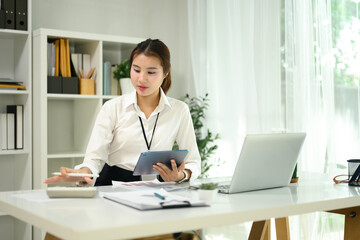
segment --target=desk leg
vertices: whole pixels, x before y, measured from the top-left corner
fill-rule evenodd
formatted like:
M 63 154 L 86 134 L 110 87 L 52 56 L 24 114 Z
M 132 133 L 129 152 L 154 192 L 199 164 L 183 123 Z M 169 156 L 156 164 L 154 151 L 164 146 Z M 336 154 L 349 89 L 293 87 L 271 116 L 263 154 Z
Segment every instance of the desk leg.
M 356 240 L 360 239 L 360 229 L 359 231 L 360 223 L 360 207 L 354 207 L 352 208 L 348 208 L 330 211 L 328 212 L 340 214 L 346 215 L 345 216 L 344 236 L 344 240 Z
M 261 221 L 253 222 L 252 226 L 248 240 L 270 240 L 271 235 L 270 232 L 270 220 L 263 220 L 265 221 Z
M 276 218 L 275 220 L 276 232 L 277 240 L 290 240 L 289 223 L 288 217 L 285 217 L 281 218 Z

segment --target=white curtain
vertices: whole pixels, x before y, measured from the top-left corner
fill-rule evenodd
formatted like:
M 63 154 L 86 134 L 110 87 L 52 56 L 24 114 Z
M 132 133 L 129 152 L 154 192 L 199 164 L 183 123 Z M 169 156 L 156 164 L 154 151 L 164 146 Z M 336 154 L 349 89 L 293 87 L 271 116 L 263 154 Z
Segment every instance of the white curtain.
M 223 1 L 209 0 L 188 0 L 188 9 L 191 53 L 195 79 L 196 93 L 201 96 L 208 92 L 211 100 L 207 118 L 208 128 L 220 134 L 218 155 L 226 163 L 220 168 L 216 168 L 216 173 L 210 176 L 223 175 L 231 175 L 239 153 L 243 138 L 247 133 L 265 133 L 284 129 L 289 132 L 298 131 L 308 132 L 299 163 L 299 172 L 308 171 L 321 173 L 328 172 L 334 173 L 338 162 L 335 142 L 340 143 L 347 140 L 337 138 L 338 127 L 335 122 L 341 119 L 335 112 L 334 84 L 331 53 L 332 49 L 331 14 L 331 0 L 227 0 Z M 341 236 L 343 223 L 337 216 L 317 213 L 290 218 L 292 239 L 336 239 Z M 284 12 L 279 11 L 283 3 Z M 282 16 L 284 25 L 279 24 Z M 285 31 L 280 31 L 282 25 Z M 284 57 L 280 58 L 281 52 Z
M 332 144 L 334 125 L 334 91 L 332 61 L 331 55 L 332 49 L 331 16 L 331 0 L 305 0 L 301 1 L 291 0 L 285 0 L 285 61 L 284 65 L 285 73 L 286 99 L 286 126 L 288 130 L 298 131 L 305 130 L 307 133 L 306 143 L 302 151 L 302 157 L 299 163 L 299 169 L 304 171 L 325 172 L 325 161 L 334 162 L 334 148 Z
M 198 96 L 203 96 L 208 92 L 210 100 L 210 105 L 207 117 L 207 127 L 213 132 L 220 134 L 219 147 L 217 153 L 221 160 L 225 162 L 220 168 L 213 168 L 212 176 L 221 175 L 231 175 L 239 153 L 245 134 L 269 132 L 284 128 L 281 112 L 281 87 L 280 64 L 280 0 L 258 0 L 250 1 L 228 0 L 224 1 L 208 0 L 198 0 L 196 1 L 188 1 L 189 31 L 192 61 L 193 66 L 196 91 Z

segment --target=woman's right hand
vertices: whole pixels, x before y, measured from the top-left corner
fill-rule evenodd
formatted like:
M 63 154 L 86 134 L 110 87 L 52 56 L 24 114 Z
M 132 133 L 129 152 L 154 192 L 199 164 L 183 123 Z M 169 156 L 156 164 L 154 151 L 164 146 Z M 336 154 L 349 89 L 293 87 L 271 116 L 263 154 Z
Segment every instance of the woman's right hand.
M 93 179 L 89 177 L 77 177 L 69 176 L 68 173 L 87 173 L 91 174 L 92 173 L 90 169 L 86 167 L 84 167 L 80 169 L 72 169 L 64 167 L 61 167 L 60 170 L 61 175 L 60 176 L 56 176 L 49 178 L 45 179 L 44 183 L 46 184 L 50 184 L 64 182 L 86 182 L 87 184 L 91 184 L 93 183 Z

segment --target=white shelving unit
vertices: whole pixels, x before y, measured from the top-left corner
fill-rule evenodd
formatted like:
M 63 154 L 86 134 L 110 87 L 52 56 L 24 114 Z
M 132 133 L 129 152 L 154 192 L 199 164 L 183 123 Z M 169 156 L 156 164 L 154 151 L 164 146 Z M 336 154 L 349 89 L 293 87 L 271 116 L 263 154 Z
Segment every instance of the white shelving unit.
M 46 188 L 45 184 L 43 184 L 44 179 L 51 176 L 51 172 L 58 171 L 61 166 L 71 167 L 82 162 L 85 154 L 85 152 L 96 117 L 103 103 L 116 96 L 109 96 L 103 95 L 103 86 L 102 82 L 103 70 L 103 61 L 109 61 L 113 64 L 118 64 L 123 60 L 129 58 L 131 52 L 136 45 L 144 39 L 137 38 L 105 35 L 48 29 L 38 29 L 33 32 L 33 82 L 34 86 L 33 97 L 33 143 L 34 165 L 33 180 L 35 189 Z M 91 55 L 91 65 L 96 68 L 96 95 L 60 94 L 47 94 L 47 44 L 48 40 L 62 38 L 69 39 L 70 45 L 70 51 L 73 53 L 85 53 Z
M 6 113 L 6 105 L 24 105 L 24 149 L 16 150 L 0 150 L 0 191 L 28 190 L 32 188 L 32 66 L 31 49 L 32 43 L 31 32 L 31 0 L 28 0 L 28 31 L 5 29 L 0 29 L 0 78 L 7 78 L 22 82 L 26 86 L 26 90 L 14 90 L 0 89 L 0 113 Z M 32 229 L 31 225 L 25 223 L 4 213 L 0 212 L 0 231 L 1 239 L 32 239 Z

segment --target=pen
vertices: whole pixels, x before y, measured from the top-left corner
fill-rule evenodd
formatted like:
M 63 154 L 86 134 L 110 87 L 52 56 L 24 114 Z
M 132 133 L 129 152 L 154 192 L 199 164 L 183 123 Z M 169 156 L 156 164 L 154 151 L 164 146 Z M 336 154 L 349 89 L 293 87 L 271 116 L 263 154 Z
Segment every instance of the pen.
M 165 197 L 155 192 L 154 195 L 160 199 L 163 200 L 165 200 Z
M 100 176 L 98 174 L 94 174 L 80 173 L 68 173 L 67 172 L 68 176 L 75 177 L 96 177 L 96 178 Z M 52 175 L 56 176 L 60 176 L 63 175 L 59 172 L 53 172 Z

